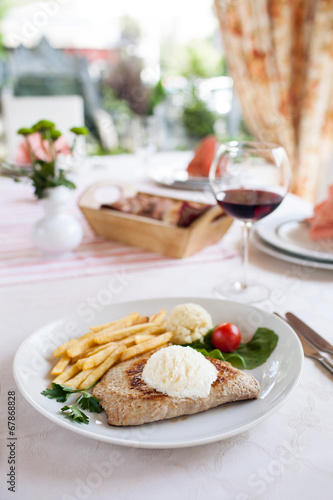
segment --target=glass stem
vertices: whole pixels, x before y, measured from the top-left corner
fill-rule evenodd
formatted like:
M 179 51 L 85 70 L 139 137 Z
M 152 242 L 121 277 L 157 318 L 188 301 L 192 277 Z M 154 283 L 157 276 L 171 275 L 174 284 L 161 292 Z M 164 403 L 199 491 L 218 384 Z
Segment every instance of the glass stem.
M 251 222 L 243 222 L 242 234 L 241 251 L 241 267 L 240 286 L 242 289 L 246 289 L 248 285 L 247 276 L 248 263 L 249 245 L 249 237 L 252 224 Z

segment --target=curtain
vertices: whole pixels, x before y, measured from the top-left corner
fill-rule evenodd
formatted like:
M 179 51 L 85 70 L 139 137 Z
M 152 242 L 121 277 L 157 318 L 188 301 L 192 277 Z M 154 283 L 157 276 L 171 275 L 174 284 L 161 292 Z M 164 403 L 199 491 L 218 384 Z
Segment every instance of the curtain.
M 289 158 L 292 170 L 292 180 L 291 191 L 314 202 L 323 173 L 323 169 L 333 151 L 333 0 L 214 0 L 223 38 L 229 72 L 233 78 L 235 87 L 241 103 L 245 122 L 252 134 L 258 139 L 278 143 L 284 146 Z

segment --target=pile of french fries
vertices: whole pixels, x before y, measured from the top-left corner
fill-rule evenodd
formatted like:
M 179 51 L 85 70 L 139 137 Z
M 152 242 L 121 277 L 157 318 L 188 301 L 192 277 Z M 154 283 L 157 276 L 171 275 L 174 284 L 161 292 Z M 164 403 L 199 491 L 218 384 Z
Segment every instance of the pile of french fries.
M 81 389 L 93 385 L 116 363 L 132 358 L 138 355 L 168 344 L 174 333 L 166 331 L 166 309 L 161 309 L 159 313 L 146 317 L 134 312 L 125 317 L 106 324 L 90 327 L 90 331 L 77 339 L 72 339 L 63 344 L 53 351 L 53 356 L 60 359 L 50 373 L 55 376 L 54 383 L 63 384 L 72 388 Z

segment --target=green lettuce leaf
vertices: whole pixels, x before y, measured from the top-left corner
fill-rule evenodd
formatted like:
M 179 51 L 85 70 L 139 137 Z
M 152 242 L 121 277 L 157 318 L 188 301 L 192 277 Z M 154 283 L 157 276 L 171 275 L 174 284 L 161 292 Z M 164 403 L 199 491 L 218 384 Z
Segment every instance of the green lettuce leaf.
M 202 341 L 196 341 L 188 345 L 206 356 L 224 361 L 230 362 L 234 367 L 242 369 L 253 369 L 263 364 L 269 357 L 276 347 L 278 340 L 278 335 L 273 331 L 264 327 L 258 328 L 251 340 L 249 342 L 240 344 L 239 347 L 230 353 L 225 353 L 214 347 L 211 341 L 211 337 L 214 329 L 209 330 Z

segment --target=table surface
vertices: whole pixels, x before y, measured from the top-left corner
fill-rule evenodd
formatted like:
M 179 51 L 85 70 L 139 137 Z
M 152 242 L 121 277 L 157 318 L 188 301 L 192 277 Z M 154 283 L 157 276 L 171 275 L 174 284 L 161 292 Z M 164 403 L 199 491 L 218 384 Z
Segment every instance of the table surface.
M 3 283 L 0 293 L 0 311 L 2 334 L 0 356 L 1 378 L 1 412 L 0 499 L 15 498 L 8 488 L 9 456 L 7 420 L 7 391 L 16 392 L 16 498 L 28 500 L 50 499 L 65 500 L 98 498 L 102 499 L 205 499 L 262 500 L 332 498 L 333 482 L 333 392 L 332 377 L 311 359 L 306 358 L 300 382 L 290 399 L 274 414 L 253 428 L 226 440 L 193 448 L 158 450 L 126 448 L 97 441 L 73 433 L 56 425 L 37 412 L 19 393 L 12 376 L 12 363 L 16 351 L 24 339 L 44 324 L 71 313 L 80 304 L 97 295 L 106 285 L 117 268 L 108 268 L 106 263 L 103 273 L 54 276 L 50 274 L 47 280 Z M 212 288 L 215 284 L 236 273 L 239 267 L 240 226 L 235 222 L 220 244 L 205 252 L 215 252 L 212 260 L 198 257 L 181 261 L 165 260 L 161 266 L 132 269 L 130 282 L 114 298 L 114 303 L 141 298 L 176 296 L 213 296 Z M 251 246 L 249 275 L 269 285 L 272 296 L 258 306 L 266 310 L 283 313 L 289 309 L 301 317 L 333 343 L 332 312 L 333 286 L 333 272 L 308 268 L 274 259 Z M 145 170 L 134 156 L 90 160 L 77 177 L 81 187 L 95 180 L 110 179 L 144 183 Z M 308 212 L 312 207 L 290 194 L 272 217 Z M 0 196 L 8 194 L 9 184 L 7 180 L 0 182 Z M 12 264 L 7 254 L 5 261 L 7 268 Z M 126 259 L 120 267 L 126 270 Z M 187 155 L 177 155 L 181 160 Z M 221 258 L 216 256 L 221 249 Z

